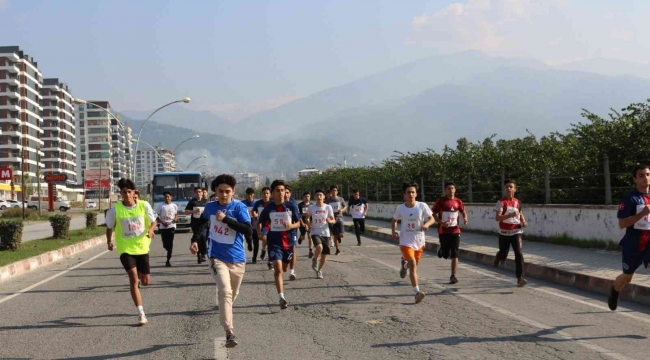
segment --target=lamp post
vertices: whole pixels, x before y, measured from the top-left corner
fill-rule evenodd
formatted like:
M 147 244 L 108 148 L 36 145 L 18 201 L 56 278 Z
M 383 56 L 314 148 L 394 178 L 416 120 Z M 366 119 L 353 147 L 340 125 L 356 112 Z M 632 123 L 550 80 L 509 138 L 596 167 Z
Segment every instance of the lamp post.
M 138 146 L 140 139 L 141 134 L 144 127 L 151 117 L 156 113 L 162 109 L 166 107 L 174 104 L 183 102 L 184 103 L 190 103 L 190 100 L 191 101 L 189 97 L 185 97 L 185 98 L 174 101 L 164 105 L 154 110 L 144 122 L 141 127 L 138 133 L 135 151 L 135 154 L 137 154 Z M 134 175 L 135 174 L 137 167 L 137 162 L 134 162 L 133 171 Z
M 196 171 L 201 168 L 203 167 L 207 167 L 209 165 L 204 164 L 202 165 L 201 165 L 195 168 L 194 171 Z
M 176 146 L 172 151 L 175 159 L 176 156 L 176 151 L 182 144 L 186 142 L 194 139 L 199 138 L 199 135 L 195 135 L 183 141 Z M 176 161 L 174 161 L 174 171 L 176 168 Z
M 163 163 L 164 165 L 164 157 L 159 153 L 155 147 L 146 142 L 141 140 L 139 142 L 144 144 L 151 148 L 161 160 Z M 134 143 L 138 142 L 137 140 L 133 139 L 132 138 L 131 142 Z M 137 159 L 137 153 L 136 155 L 136 161 Z M 134 173 L 134 177 L 135 179 L 135 175 Z M 137 187 L 137 182 L 136 185 Z
M 186 167 L 186 169 L 190 169 L 189 168 L 193 162 L 202 158 L 207 158 L 207 155 L 203 155 L 201 156 L 196 158 L 191 161 Z M 182 168 L 181 169 L 182 171 Z

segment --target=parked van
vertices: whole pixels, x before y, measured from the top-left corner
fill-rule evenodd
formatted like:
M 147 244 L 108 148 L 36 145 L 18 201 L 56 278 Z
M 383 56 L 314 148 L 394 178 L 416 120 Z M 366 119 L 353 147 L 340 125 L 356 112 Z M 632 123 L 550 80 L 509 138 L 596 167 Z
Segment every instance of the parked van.
M 57 209 L 63 212 L 68 211 L 71 207 L 70 202 L 66 199 L 58 199 L 56 196 L 54 199 L 54 209 Z M 34 210 L 37 210 L 39 206 L 39 196 L 31 196 L 27 203 L 27 207 Z M 49 209 L 48 200 L 48 196 L 43 196 L 45 197 L 41 197 L 41 209 Z

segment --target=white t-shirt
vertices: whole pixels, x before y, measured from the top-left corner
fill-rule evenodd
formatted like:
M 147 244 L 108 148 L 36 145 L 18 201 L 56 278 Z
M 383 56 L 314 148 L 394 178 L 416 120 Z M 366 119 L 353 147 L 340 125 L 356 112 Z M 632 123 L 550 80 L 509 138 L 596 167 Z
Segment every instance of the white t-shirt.
M 411 208 L 407 207 L 405 204 L 401 204 L 396 210 L 394 217 L 395 220 L 401 220 L 400 242 L 400 246 L 407 246 L 412 248 L 418 250 L 425 245 L 425 233 L 421 230 L 423 225 L 425 224 L 432 215 L 432 211 L 425 203 L 416 201 L 415 206 Z
M 171 222 L 175 219 L 178 213 L 178 208 L 177 204 L 172 203 L 168 204 L 164 203 L 160 203 L 156 205 L 155 212 L 158 214 L 158 218 L 162 221 L 159 225 L 159 229 L 167 229 L 176 228 L 176 223 Z M 165 226 L 161 223 L 163 222 L 167 223 L 171 223 L 170 226 Z
M 327 204 L 322 205 L 324 206 L 310 205 L 305 213 L 311 217 L 311 229 L 310 234 L 327 238 L 330 237 L 329 225 L 327 219 L 335 216 L 332 207 Z
M 107 228 L 114 229 L 115 227 L 115 219 L 116 215 L 114 206 L 107 211 L 105 218 L 105 223 Z M 158 216 L 153 210 L 149 203 L 145 201 L 145 207 L 146 215 L 149 219 L 152 222 L 156 220 Z M 137 203 L 130 207 L 125 207 L 125 209 L 130 210 L 135 209 Z
M 354 205 L 350 205 L 349 211 L 354 219 L 361 219 L 365 218 L 365 214 L 366 204 L 361 203 L 361 204 Z

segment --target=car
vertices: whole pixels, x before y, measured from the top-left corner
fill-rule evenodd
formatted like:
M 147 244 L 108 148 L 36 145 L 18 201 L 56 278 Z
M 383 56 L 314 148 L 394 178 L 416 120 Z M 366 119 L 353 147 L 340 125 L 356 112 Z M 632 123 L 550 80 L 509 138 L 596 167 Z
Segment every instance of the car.
M 86 204 L 86 208 L 89 209 L 93 209 L 97 208 L 97 203 L 92 200 L 88 200 Z
M 4 200 L 0 200 L 0 210 L 4 210 L 10 207 L 11 207 L 11 205 L 8 201 Z
M 21 202 L 20 202 L 16 200 L 6 200 L 10 205 L 10 207 L 15 208 L 21 208 L 22 206 Z
M 63 212 L 68 211 L 71 207 L 70 202 L 66 199 L 61 199 L 55 198 L 54 203 L 54 209 L 57 209 Z M 27 207 L 34 210 L 38 210 L 39 206 L 39 196 L 31 196 L 27 203 Z M 45 197 L 41 197 L 40 204 L 41 208 L 46 209 L 48 208 L 48 196 L 43 196 Z

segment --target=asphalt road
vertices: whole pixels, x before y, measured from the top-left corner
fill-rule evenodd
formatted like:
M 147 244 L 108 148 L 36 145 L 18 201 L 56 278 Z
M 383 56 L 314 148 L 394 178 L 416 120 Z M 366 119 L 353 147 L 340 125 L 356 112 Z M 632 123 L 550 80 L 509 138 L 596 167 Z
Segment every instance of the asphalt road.
M 227 351 L 223 346 L 224 332 L 219 324 L 215 296 L 215 286 L 205 264 L 199 266 L 188 252 L 189 234 L 177 235 L 173 268 L 164 268 L 164 254 L 158 236 L 152 248 L 152 284 L 142 292 L 149 321 L 148 326 L 136 327 L 137 314 L 129 295 L 127 278 L 115 253 L 106 253 L 103 245 L 83 253 L 80 257 L 44 268 L 0 286 L 0 358 L 81 359 L 153 358 L 160 359 L 484 359 L 644 359 L 650 351 L 650 318 L 647 307 L 624 302 L 616 313 L 608 311 L 604 298 L 538 281 L 530 281 L 527 288 L 516 288 L 513 273 L 471 264 L 461 264 L 458 284 L 448 286 L 449 262 L 425 254 L 420 265 L 421 287 L 428 294 L 422 303 L 415 305 L 411 286 L 398 275 L 400 252 L 395 245 L 365 238 L 362 247 L 350 246 L 349 235 L 344 239 L 341 256 L 331 256 L 325 268 L 323 281 L 316 279 L 306 255 L 306 246 L 299 247 L 298 281 L 285 281 L 285 293 L 290 305 L 287 310 L 280 310 L 271 272 L 265 264 L 247 265 L 245 278 L 234 311 L 235 329 L 240 345 Z
M 25 224 L 23 231 L 22 242 L 27 242 L 33 240 L 46 238 L 52 236 L 52 228 L 49 221 L 33 221 Z M 66 215 L 71 215 L 70 230 L 80 229 L 85 228 L 85 215 L 70 213 Z M 104 224 L 104 214 L 97 214 L 97 224 Z M 57 212 L 56 214 L 66 214 Z

